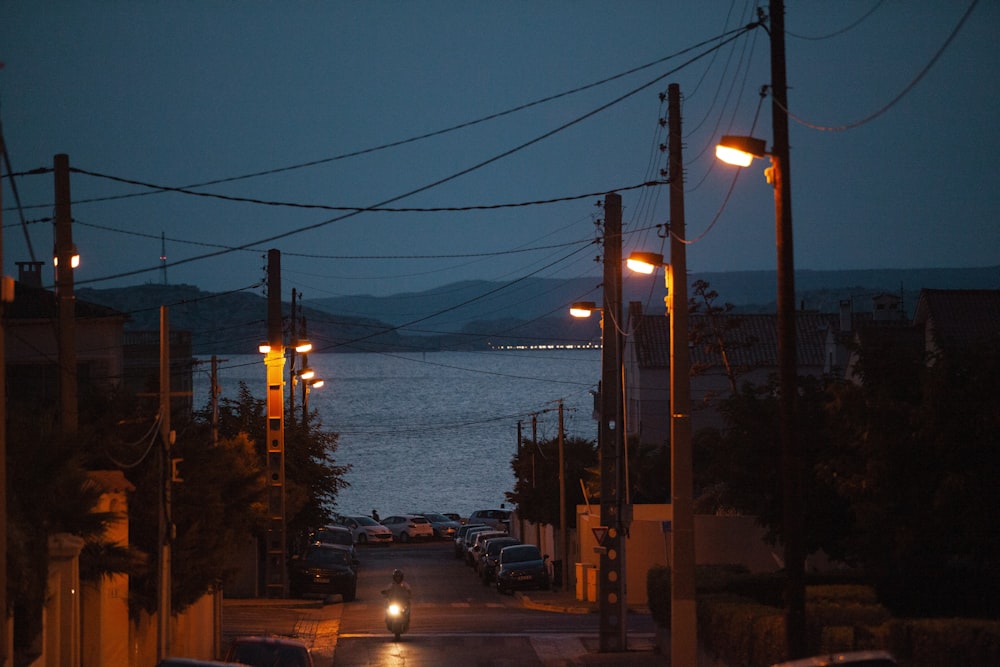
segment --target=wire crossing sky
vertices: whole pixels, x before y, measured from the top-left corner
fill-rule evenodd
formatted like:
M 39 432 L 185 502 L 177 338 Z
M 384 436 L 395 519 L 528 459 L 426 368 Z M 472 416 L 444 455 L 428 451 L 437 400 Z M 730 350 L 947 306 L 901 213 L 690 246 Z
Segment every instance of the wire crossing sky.
M 274 246 L 283 252 L 283 286 L 311 297 L 412 292 L 466 280 L 512 281 L 526 276 L 571 278 L 600 275 L 592 252 L 569 252 L 594 241 L 602 192 L 623 193 L 625 252 L 657 244 L 656 226 L 667 222 L 666 162 L 666 86 L 678 82 L 682 93 L 687 197 L 688 263 L 692 272 L 774 269 L 774 200 L 760 160 L 738 177 L 715 161 L 712 148 L 720 135 L 753 133 L 770 143 L 768 80 L 769 43 L 754 2 L 602 2 L 384 3 L 19 3 L 0 0 L 0 114 L 9 161 L 3 184 L 4 272 L 52 248 L 53 155 L 66 152 L 70 157 L 75 241 L 84 259 L 76 280 L 98 289 L 161 281 L 161 239 L 165 239 L 170 280 L 217 292 L 242 288 L 263 278 L 262 251 Z M 1000 169 L 991 158 L 998 151 L 1000 6 L 991 2 L 815 2 L 786 2 L 791 147 L 791 173 L 796 265 L 800 270 L 1000 266 Z

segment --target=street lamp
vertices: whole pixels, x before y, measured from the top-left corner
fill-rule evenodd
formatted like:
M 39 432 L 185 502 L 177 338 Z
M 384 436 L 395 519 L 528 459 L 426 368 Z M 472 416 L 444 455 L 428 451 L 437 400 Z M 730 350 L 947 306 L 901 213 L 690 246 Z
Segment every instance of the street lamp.
M 767 155 L 765 140 L 746 136 L 723 135 L 716 148 L 716 157 L 729 164 L 742 167 L 750 166 L 754 158 Z
M 603 309 L 596 306 L 596 303 L 592 301 L 583 301 L 573 303 L 570 308 L 570 315 L 577 318 L 588 318 L 595 311 L 602 312 L 602 327 L 603 325 Z
M 293 383 L 302 383 L 302 423 L 305 427 L 308 417 L 308 397 L 311 390 L 320 388 L 324 386 L 325 382 L 322 378 L 317 378 L 314 369 L 307 367 L 293 374 Z M 294 385 L 292 391 L 294 395 Z

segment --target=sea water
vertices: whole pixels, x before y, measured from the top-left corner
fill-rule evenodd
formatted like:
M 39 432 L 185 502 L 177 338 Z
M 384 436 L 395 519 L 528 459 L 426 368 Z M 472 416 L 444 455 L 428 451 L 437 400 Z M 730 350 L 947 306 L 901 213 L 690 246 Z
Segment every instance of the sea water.
M 600 351 L 595 349 L 527 349 L 470 352 L 388 353 L 329 353 L 308 355 L 308 364 L 326 384 L 308 393 L 308 408 L 317 412 L 324 430 L 338 434 L 337 464 L 352 466 L 345 479 L 351 485 L 339 493 L 335 510 L 344 514 L 368 514 L 376 508 L 382 517 L 413 511 L 457 512 L 465 516 L 477 509 L 500 507 L 515 484 L 510 462 L 517 449 L 518 421 L 525 441 L 535 435 L 539 441 L 558 438 L 558 405 L 562 401 L 565 436 L 596 440 L 597 423 L 593 418 L 593 397 L 600 375 Z M 245 381 L 254 397 L 266 398 L 266 369 L 259 355 L 231 355 L 219 364 L 219 381 L 223 398 L 236 399 L 240 380 Z M 208 374 L 196 374 L 195 407 L 205 406 L 208 396 Z M 296 417 L 302 412 L 301 387 L 295 386 Z

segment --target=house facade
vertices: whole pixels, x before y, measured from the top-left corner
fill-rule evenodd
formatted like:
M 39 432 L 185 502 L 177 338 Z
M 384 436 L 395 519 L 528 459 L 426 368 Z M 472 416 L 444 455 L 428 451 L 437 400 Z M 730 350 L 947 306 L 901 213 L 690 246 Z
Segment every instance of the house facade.
M 691 380 L 692 430 L 723 426 L 718 403 L 747 382 L 762 386 L 778 371 L 777 350 L 777 320 L 774 314 L 716 314 L 693 313 L 689 315 Z M 629 306 L 627 332 L 623 358 L 626 392 L 626 418 L 629 443 L 664 446 L 669 440 L 670 360 L 670 321 L 668 316 L 645 314 L 640 303 L 632 302 Z M 798 312 L 796 316 L 798 367 L 799 375 L 820 376 L 824 370 L 827 337 L 837 316 L 812 312 Z

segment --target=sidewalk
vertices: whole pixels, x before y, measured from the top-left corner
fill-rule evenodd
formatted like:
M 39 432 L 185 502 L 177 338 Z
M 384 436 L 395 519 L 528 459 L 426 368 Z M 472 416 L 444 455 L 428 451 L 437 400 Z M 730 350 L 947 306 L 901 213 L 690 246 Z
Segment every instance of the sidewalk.
M 627 637 L 627 651 L 613 653 L 600 653 L 600 638 L 594 637 L 583 638 L 583 644 L 589 653 L 572 657 L 572 664 L 593 667 L 617 665 L 656 666 L 669 665 L 669 657 L 659 653 L 656 644 L 656 639 L 648 634 L 636 635 L 631 633 Z M 514 593 L 521 605 L 526 608 L 570 614 L 599 614 L 599 603 L 576 599 L 575 591 L 564 591 L 554 588 L 547 591 L 518 591 Z M 644 605 L 628 605 L 628 614 L 649 614 L 648 606 Z

